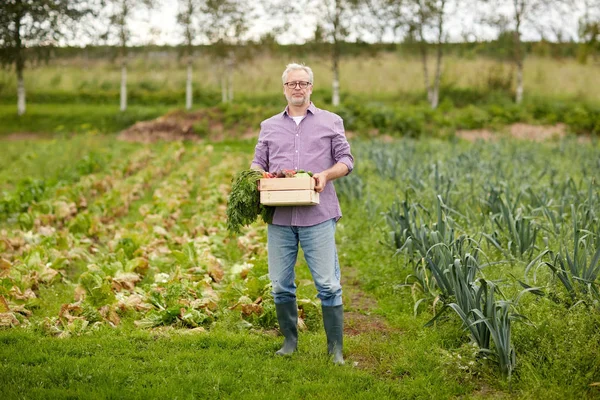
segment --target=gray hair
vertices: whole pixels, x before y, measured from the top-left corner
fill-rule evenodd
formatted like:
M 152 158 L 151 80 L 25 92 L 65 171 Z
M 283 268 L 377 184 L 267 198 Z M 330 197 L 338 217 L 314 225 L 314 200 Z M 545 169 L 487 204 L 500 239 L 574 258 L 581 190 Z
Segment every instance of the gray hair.
M 291 63 L 287 65 L 285 70 L 282 75 L 282 83 L 286 84 L 288 74 L 289 72 L 297 70 L 302 70 L 306 72 L 309 76 L 309 81 L 312 85 L 314 79 L 313 72 L 311 68 L 302 64 L 292 63 Z

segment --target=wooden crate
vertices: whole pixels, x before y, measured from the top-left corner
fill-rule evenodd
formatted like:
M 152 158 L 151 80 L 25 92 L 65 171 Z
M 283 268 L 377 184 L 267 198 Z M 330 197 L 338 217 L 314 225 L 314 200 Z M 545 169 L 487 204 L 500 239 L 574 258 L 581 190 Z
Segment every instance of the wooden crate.
M 319 193 L 314 191 L 315 181 L 312 177 L 301 177 L 297 178 L 264 178 L 259 181 L 260 200 L 261 204 L 273 206 L 303 206 L 319 204 Z
M 319 204 L 319 194 L 313 190 L 276 190 L 260 191 L 260 201 L 262 205 L 277 206 L 306 206 Z
M 260 179 L 259 186 L 259 191 L 269 191 L 292 190 L 313 190 L 314 192 L 315 180 L 311 177 L 295 177 L 293 178 L 266 178 Z

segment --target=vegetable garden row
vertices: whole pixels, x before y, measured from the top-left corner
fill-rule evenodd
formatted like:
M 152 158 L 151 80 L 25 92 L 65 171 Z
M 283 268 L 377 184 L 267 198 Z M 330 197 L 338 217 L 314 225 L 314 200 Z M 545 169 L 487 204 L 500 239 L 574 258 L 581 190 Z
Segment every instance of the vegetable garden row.
M 531 358 L 544 337 L 535 335 L 539 328 L 553 323 L 551 309 L 591 328 L 564 336 L 565 341 L 585 338 L 587 348 L 571 367 L 586 368 L 587 386 L 600 381 L 600 366 L 594 349 L 600 348 L 598 275 L 600 271 L 600 163 L 598 143 L 584 144 L 569 140 L 548 144 L 513 142 L 473 143 L 425 140 L 387 143 L 359 141 L 351 143 L 357 166 L 352 174 L 335 182 L 344 213 L 338 234 L 342 267 L 353 250 L 349 246 L 368 246 L 381 261 L 380 277 L 365 275 L 364 281 L 394 292 L 400 302 L 409 302 L 417 319 L 425 315 L 430 330 L 460 325 L 464 328 L 464 343 L 474 349 L 474 362 L 490 367 L 509 379 L 518 373 L 520 356 Z M 154 329 L 166 326 L 204 331 L 224 321 L 241 329 L 269 329 L 277 326 L 266 270 L 266 228 L 260 220 L 233 237 L 227 232 L 226 203 L 235 174 L 249 166 L 253 143 L 137 145 L 117 142 L 82 150 L 78 162 L 63 162 L 63 168 L 51 172 L 31 168 L 41 147 L 16 148 L 10 178 L 4 176 L 0 201 L 0 325 L 8 329 L 23 328 L 61 337 L 84 334 L 98 327 L 131 324 L 140 329 Z M 319 308 L 313 293 L 307 289 L 300 300 L 302 323 L 310 330 Z M 68 139 L 45 146 L 57 150 L 44 159 L 47 164 L 60 163 L 59 149 L 82 139 Z M 356 226 L 374 234 L 346 236 L 345 226 Z M 379 266 L 369 265 L 362 273 L 373 273 Z

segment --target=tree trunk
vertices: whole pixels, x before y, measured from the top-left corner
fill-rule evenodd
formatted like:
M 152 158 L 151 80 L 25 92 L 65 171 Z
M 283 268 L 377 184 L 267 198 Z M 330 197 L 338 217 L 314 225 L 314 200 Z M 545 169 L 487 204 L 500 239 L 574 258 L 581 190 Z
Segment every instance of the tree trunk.
M 17 91 L 18 97 L 17 108 L 17 112 L 19 116 L 25 114 L 26 110 L 26 92 L 24 84 L 23 71 L 22 67 L 17 69 Z
M 523 64 L 522 59 L 521 61 L 517 63 L 517 69 L 516 74 L 517 74 L 516 78 L 517 82 L 516 92 L 516 96 L 515 100 L 517 104 L 521 104 L 523 97 L 523 90 L 524 92 L 523 83 Z
M 18 16 L 15 21 L 15 41 L 17 50 L 15 64 L 16 68 L 17 80 L 17 94 L 18 98 L 17 103 L 17 112 L 19 116 L 25 114 L 26 110 L 26 92 L 24 82 L 23 73 L 25 65 L 24 53 L 22 46 L 22 40 L 20 35 L 21 17 L 22 16 Z
M 341 11 L 340 5 L 338 1 L 336 1 L 334 7 L 333 32 L 332 64 L 333 79 L 332 84 L 332 104 L 335 108 L 340 105 L 340 93 L 339 70 L 340 49 L 339 36 Z
M 120 111 L 124 112 L 127 108 L 127 69 L 126 62 L 122 61 L 121 77 L 120 100 Z
M 423 72 L 424 76 L 424 81 L 427 94 L 427 100 L 431 105 L 433 98 L 433 93 L 432 88 L 430 85 L 428 71 L 427 48 L 427 44 L 424 37 L 423 31 L 425 22 L 425 18 L 424 16 L 425 10 L 423 9 L 424 5 L 420 3 L 420 8 L 419 13 L 420 19 L 418 27 L 419 43 L 419 48 L 421 55 Z
M 339 89 L 340 91 L 339 77 L 339 73 L 337 65 L 334 64 L 333 76 L 332 89 L 332 105 L 336 107 L 340 105 L 340 96 Z
M 439 11 L 438 28 L 437 58 L 436 65 L 436 70 L 434 82 L 433 92 L 431 98 L 431 105 L 432 109 L 436 109 L 439 103 L 439 90 L 441 78 L 442 51 L 443 31 L 443 21 L 444 13 L 445 1 L 442 1 L 440 7 Z
M 186 92 L 186 108 L 187 110 L 191 110 L 192 106 L 192 95 L 193 97 L 192 88 L 192 62 L 190 58 L 188 61 L 187 71 Z
M 334 37 L 333 49 L 332 54 L 332 70 L 333 74 L 332 89 L 332 105 L 336 107 L 340 105 L 340 93 L 339 70 L 339 57 L 340 53 L 339 44 L 336 38 Z
M 515 0 L 514 4 L 515 8 L 515 16 L 516 24 L 513 37 L 514 51 L 514 61 L 516 65 L 516 79 L 517 83 L 515 101 L 518 104 L 522 103 L 524 87 L 523 86 L 523 71 L 524 57 L 521 44 L 520 35 L 520 28 L 524 11 L 525 4 L 522 2 L 520 3 Z

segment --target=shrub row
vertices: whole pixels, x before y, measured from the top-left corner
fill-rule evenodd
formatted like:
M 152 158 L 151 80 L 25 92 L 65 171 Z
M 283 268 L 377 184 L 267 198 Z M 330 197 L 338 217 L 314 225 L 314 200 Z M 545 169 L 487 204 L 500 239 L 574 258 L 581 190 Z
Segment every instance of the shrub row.
M 435 111 L 426 104 L 391 106 L 378 103 L 366 103 L 349 102 L 335 111 L 345 120 L 346 129 L 358 132 L 367 132 L 374 129 L 378 132 L 398 136 L 417 137 L 423 135 L 431 135 L 436 136 L 454 132 L 459 129 L 472 129 L 495 128 L 514 123 L 521 122 L 537 124 L 550 124 L 565 123 L 573 133 L 600 135 L 600 106 L 591 104 L 540 99 L 529 99 L 519 106 L 511 102 L 505 102 L 455 107 L 449 102 L 442 103 Z
M 360 133 L 373 131 L 398 136 L 444 135 L 460 129 L 474 129 L 493 128 L 517 122 L 549 124 L 565 123 L 573 133 L 600 135 L 600 105 L 573 100 L 527 97 L 522 105 L 516 105 L 512 100 L 509 93 L 502 91 L 484 92 L 473 89 L 445 88 L 442 102 L 436 110 L 431 109 L 419 93 L 399 94 L 393 97 L 387 96 L 348 94 L 342 96 L 342 107 L 331 108 L 331 92 L 323 89 L 313 91 L 312 100 L 320 107 L 332 110 L 344 118 L 346 129 Z M 230 104 L 222 104 L 218 106 L 224 117 L 224 127 L 234 126 L 257 127 L 261 120 L 283 109 L 284 101 L 281 94 L 276 93 L 271 95 L 240 95 Z M 35 92 L 28 95 L 28 102 L 44 104 L 119 104 L 119 91 L 95 92 L 56 92 Z M 163 91 L 146 91 L 136 87 L 128 92 L 129 105 L 142 105 L 183 107 L 185 96 L 183 92 Z M 194 94 L 194 107 L 210 107 L 220 104 L 220 93 L 197 88 Z M 16 103 L 16 99 L 9 96 L 0 96 L 0 103 Z
M 600 135 L 600 107 L 591 104 L 531 99 L 520 106 L 510 102 L 491 104 L 471 105 L 464 107 L 456 107 L 445 101 L 434 111 L 427 104 L 405 105 L 390 105 L 379 102 L 363 103 L 356 101 L 348 101 L 338 108 L 324 107 L 335 112 L 343 118 L 346 129 L 362 135 L 375 131 L 380 134 L 388 134 L 394 136 L 419 137 L 424 135 L 431 136 L 445 136 L 461 129 L 472 129 L 497 128 L 510 124 L 520 122 L 536 124 L 550 124 L 565 123 L 573 133 Z M 227 104 L 219 106 L 225 127 L 238 126 L 257 128 L 262 120 L 282 111 L 281 101 L 279 105 L 260 106 L 246 103 Z

